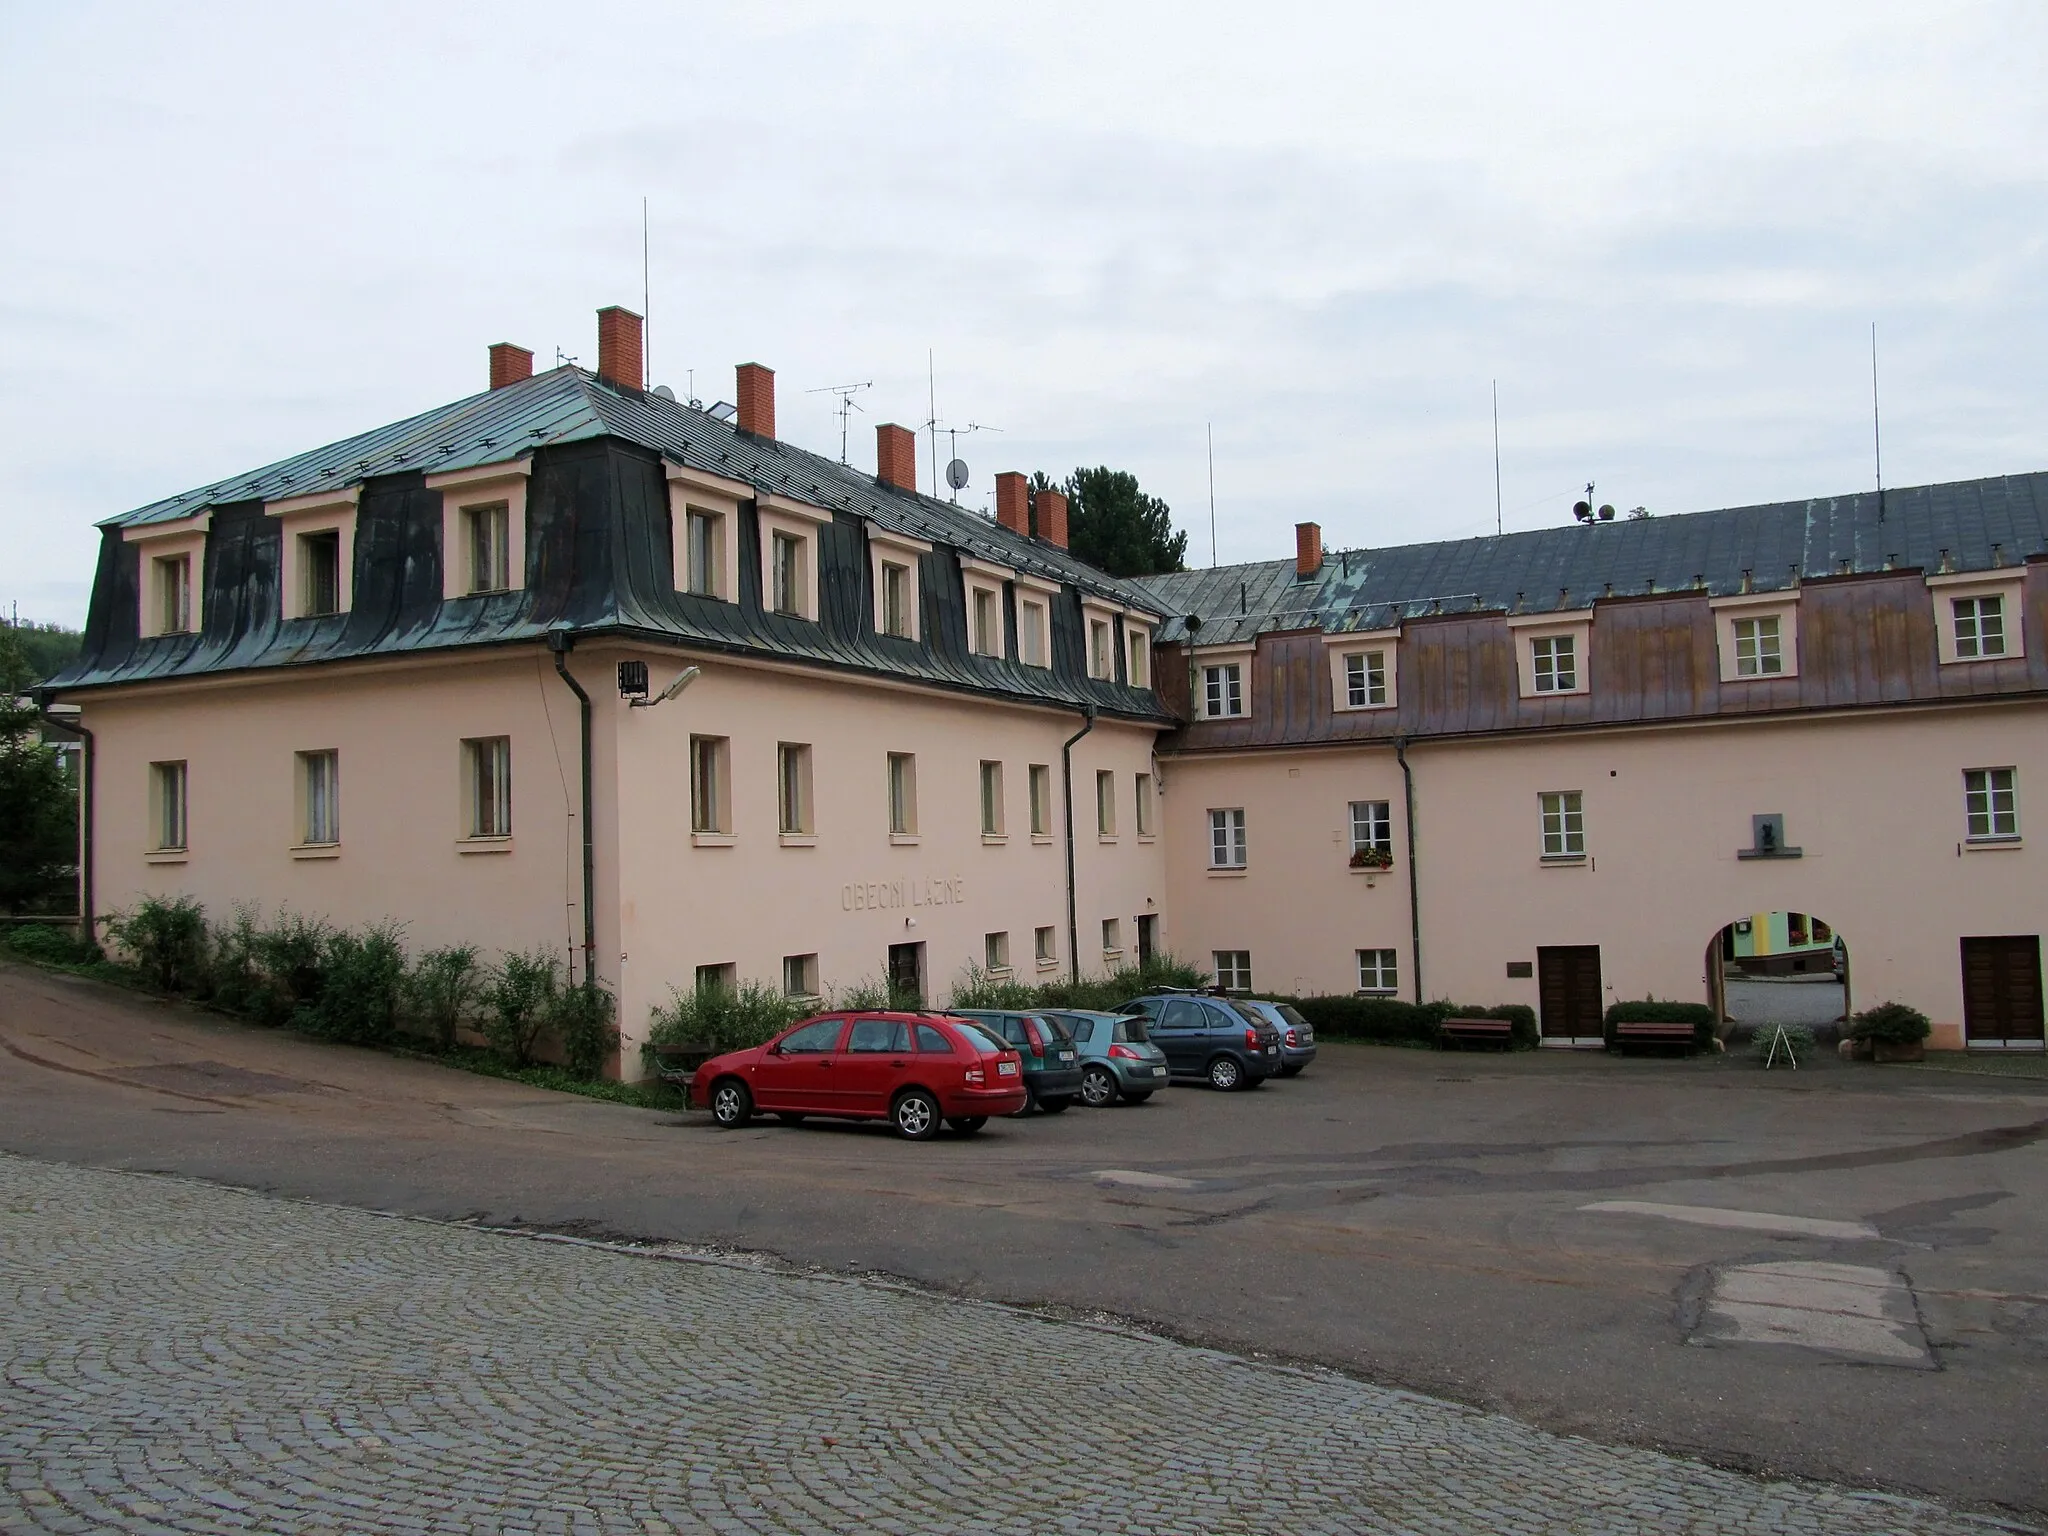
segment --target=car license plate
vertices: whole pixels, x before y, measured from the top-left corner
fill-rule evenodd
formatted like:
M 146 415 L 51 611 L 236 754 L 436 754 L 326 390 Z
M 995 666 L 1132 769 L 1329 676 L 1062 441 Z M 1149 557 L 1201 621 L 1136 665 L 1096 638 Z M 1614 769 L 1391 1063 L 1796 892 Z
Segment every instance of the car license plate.
M 1280 1053 L 1277 1046 L 1270 1046 L 1265 1049 L 1265 1054 L 1269 1056 L 1276 1056 Z
M 1162 1076 L 1167 1075 L 1168 1069 L 1164 1066 L 1155 1065 L 1151 1069 L 1153 1076 Z
M 1059 1053 L 1058 1059 L 1064 1062 L 1071 1062 L 1075 1060 L 1075 1053 L 1071 1051 L 1063 1051 Z
M 1005 1061 L 998 1063 L 998 1076 L 1015 1076 L 1018 1069 L 1017 1063 Z

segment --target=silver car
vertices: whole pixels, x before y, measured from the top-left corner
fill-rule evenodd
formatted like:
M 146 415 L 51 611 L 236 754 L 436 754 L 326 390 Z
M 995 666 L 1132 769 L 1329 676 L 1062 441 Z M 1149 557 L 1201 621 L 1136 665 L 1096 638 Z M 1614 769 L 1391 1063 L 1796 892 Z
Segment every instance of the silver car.
M 1297 1076 L 1314 1060 L 1317 1054 L 1313 1027 L 1292 1005 L 1257 999 L 1232 999 L 1241 1007 L 1249 1010 L 1274 1026 L 1281 1035 L 1281 1056 L 1280 1077 Z

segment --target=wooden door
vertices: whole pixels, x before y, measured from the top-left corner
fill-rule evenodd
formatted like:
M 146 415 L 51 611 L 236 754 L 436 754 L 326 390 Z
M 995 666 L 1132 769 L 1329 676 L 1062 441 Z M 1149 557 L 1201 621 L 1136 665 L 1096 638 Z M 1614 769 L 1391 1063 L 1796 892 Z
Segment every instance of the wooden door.
M 1541 1035 L 1547 1039 L 1599 1040 L 1603 1037 L 1603 1003 L 1598 946 L 1548 946 L 1537 950 Z
M 2004 936 L 2000 937 L 1964 937 L 1961 941 L 1966 1043 L 1990 1046 L 2040 1042 L 2045 1038 L 2039 936 Z

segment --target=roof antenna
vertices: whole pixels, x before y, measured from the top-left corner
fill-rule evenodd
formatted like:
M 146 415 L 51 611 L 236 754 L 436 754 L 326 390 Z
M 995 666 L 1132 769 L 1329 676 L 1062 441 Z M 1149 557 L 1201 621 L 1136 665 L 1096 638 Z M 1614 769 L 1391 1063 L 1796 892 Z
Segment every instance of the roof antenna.
M 1882 523 L 1885 519 L 1885 504 L 1882 474 L 1881 445 L 1881 422 L 1879 410 L 1877 327 L 1874 319 L 1871 325 L 1872 386 L 1873 414 L 1873 443 L 1875 460 L 1879 518 Z
M 642 320 L 643 390 L 647 389 L 651 380 L 651 325 L 648 198 L 643 194 L 643 297 Z
M 805 393 L 829 393 L 837 396 L 838 402 L 833 411 L 840 419 L 842 441 L 841 464 L 848 464 L 848 428 L 851 411 L 864 410 L 853 398 L 857 392 L 873 387 L 873 380 L 836 386 L 828 386 L 809 389 Z
M 923 426 L 929 435 L 930 471 L 934 497 L 939 481 L 936 454 L 936 435 L 938 428 L 935 399 L 935 363 L 933 350 L 928 347 L 928 416 Z
M 1217 546 L 1213 440 L 1213 421 L 1207 424 L 1209 500 L 1210 504 L 1212 544 L 1212 570 L 1217 564 Z
M 1494 463 L 1496 483 L 1496 532 L 1499 536 L 1503 531 L 1498 403 L 1497 378 L 1492 385 L 1492 396 Z

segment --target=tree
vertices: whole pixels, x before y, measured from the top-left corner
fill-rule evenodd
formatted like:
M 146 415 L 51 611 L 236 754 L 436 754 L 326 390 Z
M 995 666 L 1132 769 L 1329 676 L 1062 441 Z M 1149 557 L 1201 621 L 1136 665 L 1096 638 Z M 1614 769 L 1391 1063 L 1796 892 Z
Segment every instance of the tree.
M 76 791 L 58 757 L 41 739 L 39 712 L 27 694 L 36 676 L 12 627 L 0 623 L 0 909 L 12 913 L 64 912 L 74 909 L 70 891 L 77 868 Z
M 1111 576 L 1132 577 L 1183 570 L 1188 535 L 1173 528 L 1167 503 L 1142 491 L 1134 475 L 1100 466 L 1093 468 L 1079 467 L 1061 484 L 1040 471 L 1033 479 L 1032 490 L 1059 490 L 1069 498 L 1069 546 L 1073 554 Z
M 31 678 L 37 681 L 47 678 L 69 665 L 79 655 L 83 638 L 82 633 L 53 623 L 11 623 L 0 619 L 0 626 L 11 630 L 24 655 Z

